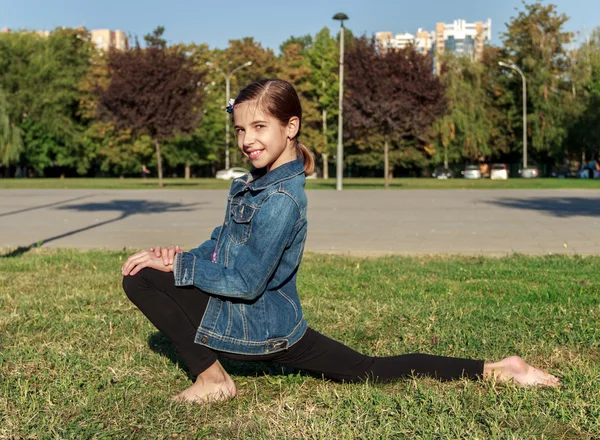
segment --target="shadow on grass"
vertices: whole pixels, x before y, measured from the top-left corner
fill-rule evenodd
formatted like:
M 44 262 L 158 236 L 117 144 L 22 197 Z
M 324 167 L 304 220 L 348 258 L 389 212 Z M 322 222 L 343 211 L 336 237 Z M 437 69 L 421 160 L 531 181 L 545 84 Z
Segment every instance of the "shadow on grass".
M 206 203 L 195 203 L 184 205 L 180 203 L 165 202 L 161 201 L 131 200 L 119 200 L 103 203 L 91 203 L 59 207 L 58 209 L 85 212 L 120 211 L 120 215 L 115 218 L 101 222 L 96 223 L 71 231 L 51 237 L 39 240 L 26 246 L 20 246 L 14 250 L 3 255 L 0 258 L 10 258 L 19 257 L 31 249 L 40 247 L 47 243 L 67 237 L 89 230 L 125 219 L 126 218 L 138 214 L 145 214 L 165 212 L 184 212 L 193 210 L 197 206 Z
M 282 366 L 275 363 L 254 361 L 247 362 L 229 359 L 219 356 L 219 360 L 225 369 L 230 375 L 246 377 L 269 376 L 283 376 L 300 373 L 301 376 L 313 377 L 321 379 L 320 375 L 290 367 Z M 174 364 L 178 365 L 186 374 L 190 380 L 195 380 L 195 376 L 191 374 L 183 359 L 179 356 L 175 348 L 171 343 L 169 339 L 160 332 L 156 332 L 148 338 L 148 345 L 151 350 L 158 354 L 166 357 Z
M 600 198 L 564 197 L 557 197 L 553 198 L 542 198 L 526 199 L 506 198 L 489 201 L 487 203 L 503 207 L 526 210 L 540 211 L 554 216 L 563 218 L 576 216 L 595 217 L 600 217 Z

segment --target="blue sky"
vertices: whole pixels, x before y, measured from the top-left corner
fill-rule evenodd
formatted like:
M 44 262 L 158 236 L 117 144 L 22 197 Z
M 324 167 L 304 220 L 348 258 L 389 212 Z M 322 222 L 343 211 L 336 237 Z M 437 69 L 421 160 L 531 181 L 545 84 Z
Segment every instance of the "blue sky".
M 297 1 L 267 0 L 211 0 L 0 0 L 0 28 L 50 30 L 58 26 L 121 29 L 140 38 L 158 25 L 166 26 L 166 38 L 170 43 L 185 42 L 208 43 L 210 47 L 226 48 L 228 40 L 252 36 L 264 46 L 277 50 L 280 44 L 291 36 L 313 35 L 325 26 L 335 30 L 340 26 L 330 18 L 337 12 L 345 12 L 350 18 L 345 24 L 357 35 L 365 34 L 372 35 L 375 31 L 408 32 L 415 33 L 418 27 L 434 31 L 436 21 L 450 22 L 460 17 L 469 21 L 483 21 L 492 18 L 493 44 L 500 44 L 500 34 L 505 31 L 505 23 L 522 8 L 521 0 L 304 0 Z M 558 10 L 571 17 L 565 29 L 575 32 L 588 32 L 600 25 L 600 0 L 555 0 Z

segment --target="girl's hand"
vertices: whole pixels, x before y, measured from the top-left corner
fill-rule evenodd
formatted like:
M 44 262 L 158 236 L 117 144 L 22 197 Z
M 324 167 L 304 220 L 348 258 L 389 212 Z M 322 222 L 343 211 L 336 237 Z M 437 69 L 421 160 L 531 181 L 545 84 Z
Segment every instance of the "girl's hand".
M 174 262 L 175 254 L 184 252 L 178 245 L 174 245 L 176 246 L 150 248 L 149 251 L 154 253 L 157 258 L 162 257 L 163 262 L 165 266 L 172 265 Z
M 160 271 L 167 272 L 173 271 L 173 265 L 165 265 L 161 257 L 156 257 L 155 253 L 147 250 L 143 250 L 129 257 L 121 268 L 123 276 L 134 275 L 144 268 L 149 267 Z

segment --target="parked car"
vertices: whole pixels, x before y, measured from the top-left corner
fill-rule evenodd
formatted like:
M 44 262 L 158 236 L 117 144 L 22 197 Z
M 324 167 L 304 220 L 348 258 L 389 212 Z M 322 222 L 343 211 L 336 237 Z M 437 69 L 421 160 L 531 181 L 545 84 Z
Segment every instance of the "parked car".
M 448 179 L 453 177 L 453 173 L 451 169 L 447 168 L 439 167 L 441 168 L 438 168 L 433 172 L 432 177 L 439 179 Z
M 465 179 L 480 179 L 482 178 L 482 174 L 479 167 L 476 165 L 469 165 L 465 167 L 465 168 L 461 173 Z
M 217 171 L 216 176 L 214 176 L 218 179 L 227 180 L 235 179 L 249 173 L 249 171 L 243 168 L 237 167 L 233 167 L 235 168 L 231 168 Z
M 519 170 L 519 175 L 523 178 L 538 178 L 540 175 L 539 169 L 535 166 L 528 166 L 524 168 Z
M 552 177 L 563 178 L 568 178 L 575 177 L 576 173 L 576 170 L 572 169 L 568 166 L 561 166 L 563 167 L 554 168 L 552 172 Z
M 508 168 L 506 164 L 498 163 L 492 165 L 490 174 L 490 178 L 493 180 L 507 180 L 508 178 Z

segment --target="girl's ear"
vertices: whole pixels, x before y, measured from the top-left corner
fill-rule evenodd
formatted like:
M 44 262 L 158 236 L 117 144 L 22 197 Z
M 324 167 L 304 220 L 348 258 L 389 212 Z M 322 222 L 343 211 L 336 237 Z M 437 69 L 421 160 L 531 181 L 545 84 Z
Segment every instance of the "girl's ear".
M 289 139 L 293 139 L 297 136 L 299 129 L 300 121 L 298 117 L 294 116 L 293 115 L 288 122 L 287 129 L 287 136 Z

